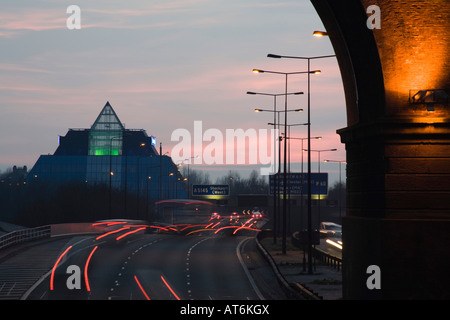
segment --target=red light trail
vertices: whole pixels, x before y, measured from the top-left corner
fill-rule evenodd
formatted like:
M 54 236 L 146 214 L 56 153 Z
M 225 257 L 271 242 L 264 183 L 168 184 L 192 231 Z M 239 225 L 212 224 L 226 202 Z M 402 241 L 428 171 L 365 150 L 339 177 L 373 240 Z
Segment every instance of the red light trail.
M 93 250 L 91 251 L 90 255 L 89 255 L 85 265 L 84 274 L 85 278 L 85 282 L 87 290 L 88 291 L 90 291 L 90 287 L 89 284 L 87 270 L 88 272 L 88 266 L 91 258 L 94 252 L 97 250 L 98 246 L 95 246 Z
M 54 272 L 55 273 L 57 266 L 61 260 L 72 247 L 73 246 L 69 246 L 60 256 L 57 260 L 52 270 L 50 282 L 50 290 L 53 290 Z
M 140 289 L 142 293 L 143 293 L 147 300 L 151 300 L 147 293 L 146 292 L 143 288 L 136 275 L 135 274 L 134 278 Z
M 170 286 L 164 278 L 162 275 L 161 278 L 162 280 L 166 286 L 171 292 L 175 297 L 177 300 L 181 300 L 180 299 L 178 296 Z

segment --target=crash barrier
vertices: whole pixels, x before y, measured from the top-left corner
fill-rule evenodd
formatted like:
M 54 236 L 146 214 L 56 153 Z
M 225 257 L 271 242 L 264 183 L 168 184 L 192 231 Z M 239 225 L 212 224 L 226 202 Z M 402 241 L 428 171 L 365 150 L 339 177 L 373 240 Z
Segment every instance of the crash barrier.
M 336 269 L 340 271 L 342 267 L 342 259 L 331 255 L 320 250 L 316 245 L 320 245 L 320 233 L 317 229 L 312 234 L 312 246 L 313 244 L 312 250 L 312 254 L 314 259 L 319 261 L 326 265 Z M 298 248 L 305 250 L 306 246 L 308 243 L 308 235 L 307 231 L 303 231 L 299 232 L 297 231 L 292 234 L 291 240 L 293 245 Z
M 116 221 L 92 223 L 71 223 L 47 225 L 34 228 L 26 228 L 11 232 L 4 235 L 0 236 L 0 250 L 9 246 L 28 241 L 57 236 L 75 235 L 76 234 L 99 233 L 104 231 L 108 228 L 120 227 L 122 223 L 144 223 L 144 221 L 138 220 L 125 220 L 121 221 Z
M 342 259 L 335 257 L 320 250 L 314 247 L 312 252 L 314 257 L 314 258 L 318 260 L 328 266 L 336 269 L 340 271 L 342 267 Z
M 265 259 L 271 266 L 275 274 L 277 279 L 287 296 L 291 299 L 298 299 L 300 294 L 304 298 L 316 300 L 321 299 L 313 293 L 305 290 L 301 290 L 300 286 L 292 285 L 288 283 L 281 273 L 278 267 L 272 257 L 269 253 L 260 242 L 263 238 L 267 237 L 273 232 L 270 230 L 261 230 L 257 235 L 255 239 L 258 249 Z
M 106 226 L 101 224 L 97 225 L 94 223 L 66 223 L 64 224 L 55 224 L 51 225 L 51 236 L 57 236 L 77 234 L 96 233 L 103 231 Z
M 47 238 L 51 236 L 51 226 L 47 225 L 48 226 L 44 226 L 33 228 L 28 228 L 15 231 L 6 234 L 0 237 L 0 250 L 12 245 L 32 240 Z

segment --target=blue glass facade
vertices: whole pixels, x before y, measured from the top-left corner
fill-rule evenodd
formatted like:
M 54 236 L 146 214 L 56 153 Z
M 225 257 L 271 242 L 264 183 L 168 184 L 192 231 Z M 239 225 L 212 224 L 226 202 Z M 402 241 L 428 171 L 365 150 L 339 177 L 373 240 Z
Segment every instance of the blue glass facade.
M 28 176 L 28 184 L 37 181 L 44 181 L 53 183 L 82 182 L 92 185 L 102 185 L 119 191 L 137 195 L 141 197 L 148 197 L 149 201 L 157 201 L 165 199 L 187 198 L 186 185 L 177 167 L 172 161 L 170 157 L 164 156 L 141 157 L 137 156 L 67 156 L 41 155 Z
M 107 103 L 91 129 L 70 129 L 66 136 L 60 138 L 60 144 L 54 155 L 41 155 L 28 176 L 28 183 L 43 181 L 58 184 L 72 182 L 81 182 L 90 185 L 104 186 L 110 189 L 128 194 L 133 194 L 142 199 L 146 199 L 151 202 L 167 199 L 188 198 L 186 183 L 170 157 L 159 155 L 156 150 L 154 137 L 149 137 L 144 130 L 128 130 L 123 127 L 109 103 Z M 115 139 L 117 135 L 121 139 Z

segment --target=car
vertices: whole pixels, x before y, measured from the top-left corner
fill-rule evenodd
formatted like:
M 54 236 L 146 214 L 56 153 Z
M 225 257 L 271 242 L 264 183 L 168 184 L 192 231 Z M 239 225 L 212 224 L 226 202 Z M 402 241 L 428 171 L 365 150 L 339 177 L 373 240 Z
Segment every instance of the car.
M 211 215 L 210 220 L 215 219 L 220 219 L 220 214 L 216 213 L 218 212 L 213 212 Z
M 230 216 L 230 222 L 237 222 L 239 219 L 239 214 L 238 216 L 237 212 L 233 212 Z
M 258 219 L 262 218 L 262 214 L 258 208 L 254 208 L 254 210 L 252 212 L 252 218 L 254 219 Z
M 341 237 L 342 235 L 342 226 L 338 224 L 331 222 L 322 222 L 320 223 L 320 227 L 319 229 L 321 237 Z

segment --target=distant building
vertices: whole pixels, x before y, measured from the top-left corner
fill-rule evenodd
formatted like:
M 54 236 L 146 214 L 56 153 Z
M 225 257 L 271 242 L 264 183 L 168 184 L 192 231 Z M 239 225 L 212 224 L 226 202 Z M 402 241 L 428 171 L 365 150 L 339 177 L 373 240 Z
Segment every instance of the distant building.
M 53 155 L 41 155 L 28 175 L 28 183 L 43 181 L 59 184 L 73 181 L 86 183 L 90 185 L 103 185 L 124 192 L 138 195 L 150 201 L 156 201 L 173 198 L 187 198 L 187 194 L 184 181 L 178 169 L 170 157 L 157 153 L 155 138 L 147 135 L 146 131 L 142 129 L 125 129 L 109 102 L 107 102 L 90 129 L 70 129 L 65 136 L 60 136 L 58 147 Z
M 22 167 L 18 167 L 14 165 L 12 169 L 12 172 L 7 172 L 5 173 L 0 175 L 0 183 L 5 184 L 11 186 L 19 186 L 25 184 L 27 175 L 28 174 L 27 167 L 27 166 Z

